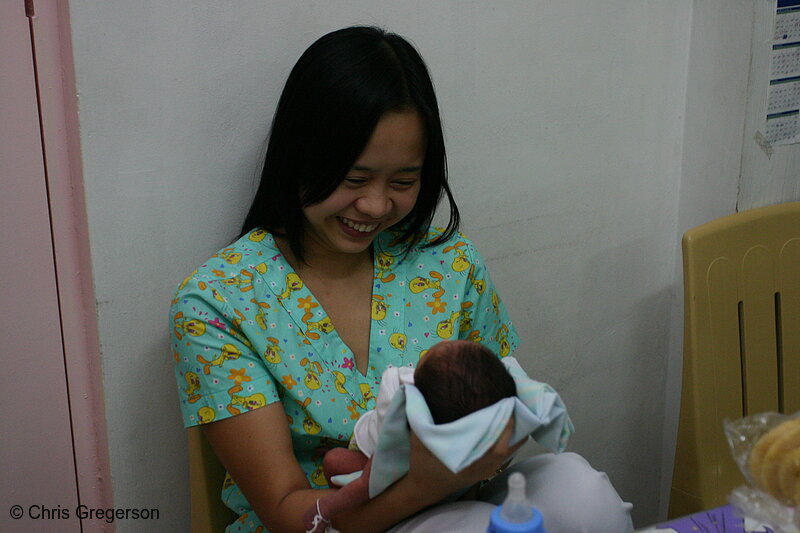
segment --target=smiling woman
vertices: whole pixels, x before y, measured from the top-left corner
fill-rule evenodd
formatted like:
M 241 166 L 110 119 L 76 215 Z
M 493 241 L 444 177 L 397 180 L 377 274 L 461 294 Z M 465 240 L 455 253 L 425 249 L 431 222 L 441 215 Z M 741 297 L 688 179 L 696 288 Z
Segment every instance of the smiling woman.
M 353 179 L 397 174 L 397 178 L 407 177 L 400 169 L 409 171 L 420 178 L 419 194 L 401 229 L 406 251 L 420 239 L 429 226 L 441 198 L 447 197 L 450 218 L 444 232 L 433 241 L 440 244 L 453 235 L 459 224 L 459 213 L 447 181 L 444 140 L 436 95 L 426 66 L 416 49 L 402 37 L 373 28 L 357 27 L 335 31 L 320 38 L 303 53 L 289 75 L 275 113 L 260 185 L 242 228 L 241 236 L 256 228 L 263 228 L 285 238 L 298 261 L 304 261 L 304 224 L 303 209 L 327 199 L 346 177 Z
M 328 487 L 322 461 L 325 450 L 346 445 L 360 416 L 374 407 L 383 371 L 390 367 L 412 367 L 440 340 L 478 341 L 498 356 L 512 355 L 518 344 L 517 333 L 475 247 L 458 231 L 459 214 L 448 185 L 443 135 L 433 85 L 420 55 L 404 38 L 375 28 L 353 27 L 326 34 L 307 49 L 289 75 L 274 117 L 260 186 L 237 241 L 211 257 L 180 284 L 172 306 L 172 342 L 185 425 L 200 425 L 230 475 L 223 488 L 223 500 L 241 516 L 227 531 L 304 531 L 303 512 L 337 489 Z M 399 531 L 484 531 L 492 506 L 483 502 L 433 508 L 433 519 L 404 519 L 494 475 L 525 440 L 512 443 L 510 428 L 469 467 L 455 475 L 412 435 L 408 473 L 382 493 L 335 519 L 335 527 L 343 531 L 380 532 L 397 525 Z M 631 529 L 629 514 L 609 482 L 579 457 L 563 459 L 551 455 L 524 470 L 530 476 L 565 478 L 538 486 L 553 531 L 623 532 Z M 449 202 L 449 220 L 445 228 L 430 227 L 441 198 Z

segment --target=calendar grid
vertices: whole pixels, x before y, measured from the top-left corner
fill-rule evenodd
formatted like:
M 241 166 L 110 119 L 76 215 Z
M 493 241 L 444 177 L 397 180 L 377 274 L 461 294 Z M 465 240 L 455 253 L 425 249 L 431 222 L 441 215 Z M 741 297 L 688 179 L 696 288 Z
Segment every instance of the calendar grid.
M 765 119 L 765 137 L 768 142 L 774 144 L 786 144 L 800 142 L 800 0 L 778 0 L 777 4 L 773 37 L 767 111 Z

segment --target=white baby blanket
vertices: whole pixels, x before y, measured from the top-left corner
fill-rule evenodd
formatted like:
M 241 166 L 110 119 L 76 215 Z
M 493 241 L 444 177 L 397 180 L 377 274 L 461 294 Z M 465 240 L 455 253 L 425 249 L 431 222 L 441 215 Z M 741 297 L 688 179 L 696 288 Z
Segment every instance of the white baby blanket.
M 454 473 L 461 471 L 486 453 L 496 442 L 512 415 L 514 419 L 514 431 L 511 441 L 512 445 L 530 436 L 538 443 L 557 453 L 563 451 L 574 428 L 558 393 L 548 385 L 531 379 L 512 356 L 501 359 L 516 383 L 517 396 L 505 399 L 451 423 L 435 425 L 422 393 L 412 384 L 403 384 L 394 396 L 383 422 L 373 459 L 369 483 L 369 494 L 372 499 L 408 472 L 410 453 L 409 426 L 425 446 Z

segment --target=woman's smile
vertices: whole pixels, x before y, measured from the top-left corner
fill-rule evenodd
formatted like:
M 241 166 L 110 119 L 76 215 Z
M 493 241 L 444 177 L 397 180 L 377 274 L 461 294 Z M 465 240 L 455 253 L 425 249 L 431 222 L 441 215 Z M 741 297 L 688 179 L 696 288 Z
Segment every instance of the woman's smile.
M 336 217 L 340 222 L 348 228 L 354 230 L 358 234 L 368 234 L 373 232 L 379 227 L 380 223 L 368 223 L 358 222 L 354 220 L 348 218 L 342 217 Z

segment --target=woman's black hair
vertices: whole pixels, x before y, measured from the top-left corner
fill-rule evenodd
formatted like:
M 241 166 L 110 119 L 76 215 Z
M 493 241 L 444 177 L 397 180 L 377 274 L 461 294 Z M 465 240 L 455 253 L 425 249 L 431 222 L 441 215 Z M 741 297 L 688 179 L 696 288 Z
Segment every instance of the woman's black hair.
M 402 37 L 374 27 L 348 27 L 325 35 L 312 44 L 301 56 L 288 77 L 274 116 L 259 188 L 243 224 L 241 236 L 258 227 L 286 238 L 295 257 L 302 262 L 304 255 L 304 207 L 323 201 L 337 188 L 364 149 L 380 118 L 386 113 L 412 109 L 418 112 L 424 124 L 426 149 L 421 175 L 421 187 L 414 209 L 394 227 L 400 231 L 397 242 L 405 242 L 404 253 L 421 242 L 429 228 L 440 199 L 445 195 L 449 203 L 450 218 L 444 232 L 423 246 L 434 245 L 448 238 L 459 228 L 459 213 L 447 181 L 447 166 L 442 128 L 434 88 L 425 64 L 416 49 Z

